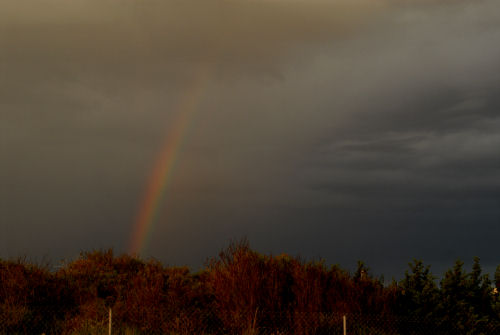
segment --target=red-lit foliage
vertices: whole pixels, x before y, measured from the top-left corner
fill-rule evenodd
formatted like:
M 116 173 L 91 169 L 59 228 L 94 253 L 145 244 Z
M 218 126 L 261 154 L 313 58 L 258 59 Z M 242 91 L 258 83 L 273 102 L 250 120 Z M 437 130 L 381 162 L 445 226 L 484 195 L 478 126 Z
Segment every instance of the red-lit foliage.
M 104 325 L 108 308 L 113 308 L 113 318 L 117 324 L 125 324 L 135 329 L 148 332 L 162 329 L 166 331 L 176 326 L 172 324 L 179 315 L 181 310 L 191 310 L 203 294 L 200 289 L 200 285 L 189 272 L 188 268 L 165 268 L 160 262 L 152 260 L 145 262 L 126 255 L 114 258 L 112 251 L 98 251 L 84 254 L 77 260 L 69 264 L 56 273 L 58 277 L 63 278 L 69 287 L 77 308 L 75 313 L 67 321 L 68 329 L 76 330 L 84 326 L 88 320 L 98 320 Z
M 416 311 L 425 311 L 425 316 L 442 315 L 444 308 L 437 303 L 445 295 L 449 302 L 470 294 L 462 291 L 458 296 L 451 288 L 455 277 L 450 276 L 440 289 L 432 283 L 432 279 L 418 262 L 400 284 L 395 283 L 387 287 L 380 279 L 370 276 L 368 269 L 360 262 L 357 271 L 352 275 L 336 266 L 328 267 L 321 261 L 306 262 L 297 257 L 264 255 L 252 250 L 245 240 L 231 245 L 220 253 L 218 258 L 211 259 L 204 270 L 195 274 L 186 268 L 166 267 L 156 260 L 145 261 L 126 255 L 114 256 L 112 250 L 84 253 L 77 259 L 64 265 L 56 272 L 49 271 L 47 266 L 33 265 L 23 260 L 13 261 L 0 261 L 0 325 L 13 333 L 30 333 L 30 329 L 42 329 L 47 333 L 73 334 L 96 333 L 96 329 L 106 329 L 108 311 L 111 307 L 115 326 L 151 333 L 176 333 L 180 334 L 211 333 L 215 329 L 222 329 L 230 333 L 242 333 L 263 326 L 284 330 L 293 329 L 295 334 L 312 334 L 325 325 L 325 318 L 340 325 L 336 317 L 344 314 L 375 315 L 387 318 L 410 315 Z M 476 294 L 464 302 L 470 304 L 477 300 L 492 305 L 475 309 L 483 312 L 480 320 L 498 320 L 498 296 L 489 294 L 490 280 L 482 279 L 478 260 L 473 274 L 462 274 L 459 279 Z M 420 290 L 420 286 L 430 288 Z
M 336 266 L 328 268 L 321 262 L 306 262 L 284 255 L 275 257 L 261 255 L 250 249 L 247 242 L 233 244 L 219 254 L 219 258 L 211 261 L 208 268 L 207 287 L 214 297 L 214 305 L 220 313 L 220 317 L 226 328 L 240 331 L 245 328 L 250 328 L 260 321 L 276 325 L 285 323 L 292 325 L 296 332 L 305 333 L 315 323 L 312 317 L 321 318 L 322 314 L 331 313 L 364 313 L 371 314 L 390 313 L 393 290 L 384 287 L 380 280 L 364 275 L 359 278 L 353 277 Z M 308 315 L 307 319 L 302 316 Z

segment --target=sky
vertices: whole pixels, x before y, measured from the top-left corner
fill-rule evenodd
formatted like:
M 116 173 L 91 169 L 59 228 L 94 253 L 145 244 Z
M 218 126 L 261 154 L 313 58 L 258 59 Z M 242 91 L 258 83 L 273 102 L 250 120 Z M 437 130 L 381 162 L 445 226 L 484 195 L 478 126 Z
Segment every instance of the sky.
M 350 269 L 361 259 L 377 274 L 400 277 L 412 259 L 422 259 L 438 276 L 460 258 L 469 266 L 476 255 L 488 272 L 500 263 L 500 42 L 500 3 L 496 0 L 308 0 L 1 0 L 0 9 L 0 258 L 26 257 L 34 259 L 75 259 L 82 251 L 113 248 L 117 254 L 136 251 L 144 258 L 153 257 L 169 265 L 186 265 L 196 270 L 231 242 L 246 237 L 254 249 L 262 253 L 299 255 L 305 259 L 318 259 Z M 141 210 L 146 207 L 150 195 L 153 215 L 142 223 L 145 238 L 134 237 Z M 154 193 L 154 172 L 162 158 L 168 159 Z M 140 239 L 137 249 L 131 248 L 133 238 Z

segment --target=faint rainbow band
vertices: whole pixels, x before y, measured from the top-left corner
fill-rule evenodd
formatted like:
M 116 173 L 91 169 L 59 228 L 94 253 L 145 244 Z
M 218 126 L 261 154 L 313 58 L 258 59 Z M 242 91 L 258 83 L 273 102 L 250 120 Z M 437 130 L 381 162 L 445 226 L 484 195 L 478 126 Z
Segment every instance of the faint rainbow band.
M 195 72 L 194 77 L 189 87 L 181 97 L 176 109 L 177 119 L 167 129 L 167 135 L 161 150 L 157 157 L 156 162 L 147 183 L 144 194 L 140 203 L 138 214 L 135 220 L 130 240 L 129 253 L 138 257 L 146 246 L 154 227 L 158 214 L 160 208 L 162 208 L 162 200 L 172 180 L 175 164 L 177 160 L 188 129 L 194 114 L 198 107 L 207 83 L 213 70 L 213 65 L 206 64 L 201 66 L 199 70 Z

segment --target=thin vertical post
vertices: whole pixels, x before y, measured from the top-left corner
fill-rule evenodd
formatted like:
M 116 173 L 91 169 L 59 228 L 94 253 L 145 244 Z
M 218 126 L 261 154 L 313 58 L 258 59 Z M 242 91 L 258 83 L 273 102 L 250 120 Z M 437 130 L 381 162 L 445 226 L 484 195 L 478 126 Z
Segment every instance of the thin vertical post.
M 343 315 L 343 335 L 346 335 L 347 334 L 346 319 L 346 315 Z
M 111 335 L 112 331 L 112 310 L 113 309 L 109 308 L 109 321 L 108 330 L 108 334 Z

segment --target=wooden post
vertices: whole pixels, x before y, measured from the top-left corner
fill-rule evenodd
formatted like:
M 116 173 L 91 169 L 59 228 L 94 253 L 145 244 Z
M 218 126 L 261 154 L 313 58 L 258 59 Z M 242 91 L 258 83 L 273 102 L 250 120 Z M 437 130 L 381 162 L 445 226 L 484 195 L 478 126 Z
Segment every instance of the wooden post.
M 112 331 L 112 310 L 110 306 L 109 311 L 109 320 L 108 331 L 108 335 L 111 335 Z
M 346 323 L 346 315 L 344 315 L 343 318 L 343 335 L 346 335 L 347 334 Z

